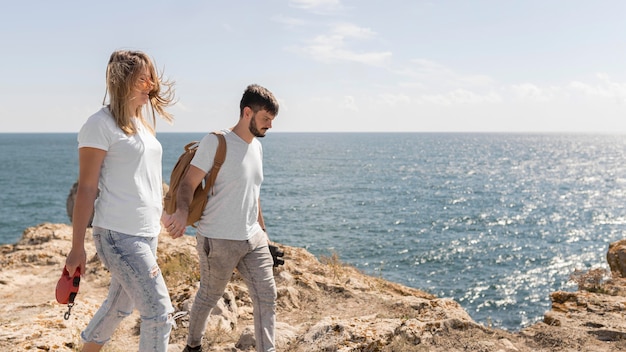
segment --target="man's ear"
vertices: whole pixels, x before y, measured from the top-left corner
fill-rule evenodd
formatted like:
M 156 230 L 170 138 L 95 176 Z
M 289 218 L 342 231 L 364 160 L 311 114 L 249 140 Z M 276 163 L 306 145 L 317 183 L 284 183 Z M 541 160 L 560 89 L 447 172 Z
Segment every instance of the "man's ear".
M 243 117 L 247 119 L 250 119 L 254 114 L 253 110 L 250 107 L 246 106 L 243 111 Z

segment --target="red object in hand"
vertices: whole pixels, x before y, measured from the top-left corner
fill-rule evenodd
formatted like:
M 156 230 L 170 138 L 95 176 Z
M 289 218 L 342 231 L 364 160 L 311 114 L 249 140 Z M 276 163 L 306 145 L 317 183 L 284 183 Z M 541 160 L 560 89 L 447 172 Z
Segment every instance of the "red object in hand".
M 78 267 L 74 274 L 71 278 L 68 271 L 66 267 L 64 267 L 62 275 L 57 284 L 56 289 L 56 299 L 58 303 L 65 304 L 73 304 L 79 289 L 80 277 L 80 271 Z

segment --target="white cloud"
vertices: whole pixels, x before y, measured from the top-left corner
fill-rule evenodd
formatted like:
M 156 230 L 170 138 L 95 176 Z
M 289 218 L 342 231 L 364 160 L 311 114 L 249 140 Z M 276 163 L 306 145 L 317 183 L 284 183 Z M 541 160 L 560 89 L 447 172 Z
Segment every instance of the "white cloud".
M 554 86 L 548 87 L 540 87 L 534 84 L 528 83 L 519 84 L 513 85 L 510 88 L 513 94 L 513 99 L 516 100 L 541 102 L 545 102 L 553 100 L 560 96 L 564 95 L 563 89 Z
M 343 23 L 335 25 L 332 29 L 332 32 L 336 35 L 348 38 L 364 39 L 368 39 L 377 36 L 375 32 L 368 28 L 364 28 L 350 23 Z
M 456 89 L 443 94 L 421 95 L 415 101 L 420 104 L 429 104 L 449 106 L 458 105 L 468 105 L 502 103 L 502 98 L 500 94 L 494 91 L 482 94 L 463 89 Z
M 451 69 L 443 65 L 433 61 L 424 59 L 414 59 L 409 62 L 409 65 L 401 69 L 391 69 L 392 72 L 405 78 L 411 78 L 417 81 L 414 84 L 425 85 L 431 88 L 436 87 L 443 89 L 453 89 L 463 87 L 467 88 L 474 87 L 489 87 L 494 85 L 494 80 L 489 76 L 481 74 L 464 74 L 458 73 Z
M 511 100 L 516 101 L 541 102 L 541 103 L 559 101 L 579 102 L 582 100 L 589 100 L 608 99 L 620 103 L 626 102 L 626 83 L 613 82 L 609 77 L 603 74 L 597 74 L 594 79 L 585 81 L 576 80 L 560 86 L 553 85 L 547 86 L 542 86 L 528 82 L 524 83 L 511 85 L 509 89 L 512 94 Z
M 499 84 L 489 76 L 478 73 L 460 73 L 446 66 L 430 60 L 422 59 L 414 59 L 406 66 L 401 69 L 390 69 L 394 75 L 402 77 L 403 81 L 395 84 L 395 89 L 400 89 L 395 95 L 402 94 L 412 97 L 411 101 L 420 104 L 430 104 L 440 106 L 467 105 L 513 103 L 545 104 L 554 102 L 559 104 L 570 103 L 574 104 L 579 103 L 583 100 L 593 100 L 597 102 L 604 100 L 612 100 L 619 104 L 626 103 L 626 83 L 615 82 L 608 75 L 598 74 L 583 81 L 574 81 L 557 85 L 553 84 L 545 85 L 527 82 L 505 85 Z M 382 98 L 390 104 L 395 102 L 389 97 Z
M 343 24 L 335 25 L 331 30 L 329 34 L 320 35 L 314 38 L 309 45 L 299 50 L 309 55 L 315 60 L 326 63 L 339 62 L 356 62 L 373 66 L 381 66 L 393 55 L 389 52 L 357 52 L 349 48 L 348 42 L 352 39 L 368 39 L 376 36 L 376 33 L 369 29 L 350 24 Z
M 308 24 L 308 21 L 299 18 L 289 17 L 282 15 L 279 14 L 272 17 L 272 21 L 285 25 L 289 27 L 296 27 L 303 26 Z
M 342 8 L 341 2 L 338 0 L 290 0 L 289 5 L 293 7 L 311 11 L 315 12 L 324 11 L 322 12 L 334 11 L 338 10 Z
M 397 94 L 383 93 L 379 95 L 379 100 L 384 104 L 391 106 L 406 105 L 411 103 L 412 99 L 407 95 L 402 93 L 403 94 Z
M 447 67 L 436 62 L 430 60 L 422 59 L 414 59 L 409 62 L 413 64 L 412 67 L 402 72 L 409 74 L 420 76 L 435 75 L 440 75 L 442 74 L 449 75 L 453 73 L 453 71 Z
M 349 110 L 354 111 L 359 111 L 358 106 L 357 108 L 356 102 L 353 96 L 345 96 L 344 99 L 344 107 Z
M 599 74 L 595 77 L 600 81 L 595 84 L 591 84 L 578 81 L 572 81 L 567 87 L 574 92 L 580 93 L 588 97 L 602 97 L 616 100 L 618 102 L 626 102 L 626 83 L 613 82 L 607 74 Z

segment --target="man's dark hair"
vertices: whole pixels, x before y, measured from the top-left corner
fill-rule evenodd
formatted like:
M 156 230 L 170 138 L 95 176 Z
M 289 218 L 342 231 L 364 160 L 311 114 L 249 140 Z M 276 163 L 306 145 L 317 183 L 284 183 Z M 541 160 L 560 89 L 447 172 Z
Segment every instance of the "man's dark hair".
M 265 88 L 256 84 L 251 84 L 245 90 L 240 103 L 240 117 L 242 117 L 244 108 L 247 107 L 251 108 L 255 113 L 261 110 L 265 110 L 269 113 L 274 116 L 278 115 L 279 107 L 278 102 L 272 93 Z

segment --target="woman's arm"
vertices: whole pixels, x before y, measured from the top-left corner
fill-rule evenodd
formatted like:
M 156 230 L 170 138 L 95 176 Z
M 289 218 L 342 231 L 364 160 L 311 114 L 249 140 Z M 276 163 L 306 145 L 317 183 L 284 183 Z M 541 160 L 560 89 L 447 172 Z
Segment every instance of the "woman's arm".
M 85 273 L 86 258 L 86 254 L 84 246 L 84 241 L 86 230 L 94 210 L 94 203 L 98 193 L 98 186 L 101 167 L 106 154 L 104 150 L 94 148 L 84 147 L 79 149 L 79 171 L 78 186 L 74 206 L 72 219 L 73 230 L 72 247 L 66 259 L 66 266 L 70 275 L 73 276 L 76 268 L 80 268 L 81 273 Z

